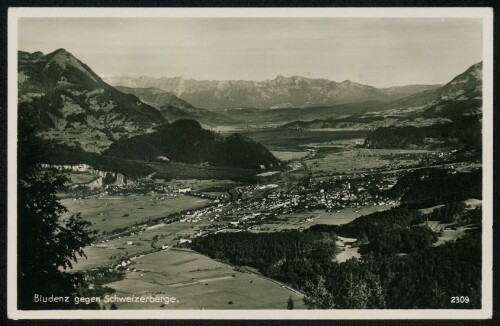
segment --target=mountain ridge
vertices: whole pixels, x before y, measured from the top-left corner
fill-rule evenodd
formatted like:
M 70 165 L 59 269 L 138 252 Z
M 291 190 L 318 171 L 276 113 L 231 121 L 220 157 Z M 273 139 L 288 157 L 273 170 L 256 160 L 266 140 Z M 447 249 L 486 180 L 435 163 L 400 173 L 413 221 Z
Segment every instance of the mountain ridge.
M 437 102 L 441 100 L 458 100 L 478 98 L 482 96 L 482 61 L 472 65 L 467 69 L 453 78 L 447 83 L 441 87 L 436 89 L 423 91 L 395 101 L 387 106 L 390 108 L 404 108 L 426 104 L 430 102 Z
M 392 109 L 383 112 L 399 115 L 396 120 L 399 124 L 391 126 L 384 126 L 377 129 L 365 139 L 364 146 L 371 148 L 429 148 L 450 147 L 464 149 L 480 148 L 482 141 L 481 127 L 482 123 L 482 61 L 471 66 L 439 89 L 419 93 L 392 104 Z M 416 121 L 431 121 L 436 122 L 426 125 L 412 125 L 402 126 L 401 121 L 405 120 Z
M 263 109 L 293 107 L 304 107 L 343 104 L 354 102 L 361 102 L 373 100 L 384 101 L 391 101 L 416 92 L 423 89 L 434 89 L 441 85 L 411 85 L 381 89 L 347 80 L 340 83 L 323 78 L 310 78 L 299 76 L 286 77 L 280 74 L 276 78 L 262 81 L 242 80 L 199 80 L 181 77 L 165 77 L 155 78 L 144 76 L 137 77 L 123 76 L 108 76 L 102 77 L 110 84 L 116 86 L 123 86 L 136 88 L 153 87 L 172 93 L 199 108 L 214 109 L 245 107 L 255 107 Z
M 207 126 L 214 127 L 223 124 L 229 124 L 239 122 L 222 113 L 197 108 L 189 103 L 177 97 L 175 94 L 152 87 L 146 88 L 133 88 L 122 86 L 116 86 L 115 88 L 125 93 L 134 95 L 144 102 L 154 107 L 161 112 L 164 117 L 171 122 L 180 119 L 194 119 Z
M 39 124 L 39 134 L 45 139 L 56 139 L 68 145 L 79 146 L 86 150 L 94 152 L 101 152 L 115 140 L 121 138 L 150 131 L 156 125 L 168 122 L 159 111 L 153 107 L 144 103 L 137 97 L 133 95 L 122 93 L 106 83 L 89 67 L 63 48 L 45 55 L 41 52 L 27 53 L 29 52 L 18 52 L 18 96 L 19 110 L 31 110 L 37 113 Z
M 51 152 L 67 156 L 69 161 L 90 164 L 118 172 L 138 176 L 152 171 L 147 162 L 170 164 L 165 161 L 216 166 L 254 170 L 281 168 L 281 162 L 262 145 L 243 136 L 236 134 L 226 137 L 210 130 L 204 129 L 198 121 L 191 119 L 178 119 L 170 124 L 164 116 L 165 111 L 187 113 L 200 113 L 199 109 L 171 94 L 167 94 L 149 89 L 153 96 L 159 95 L 163 102 L 159 110 L 143 102 L 135 94 L 127 94 L 106 83 L 89 67 L 64 49 L 59 49 L 46 55 L 40 52 L 18 52 L 18 105 L 19 115 L 25 117 L 35 117 L 38 131 L 41 140 Z M 51 162 L 64 161 L 66 157 L 60 159 L 56 158 Z M 217 114 L 209 111 L 212 116 Z

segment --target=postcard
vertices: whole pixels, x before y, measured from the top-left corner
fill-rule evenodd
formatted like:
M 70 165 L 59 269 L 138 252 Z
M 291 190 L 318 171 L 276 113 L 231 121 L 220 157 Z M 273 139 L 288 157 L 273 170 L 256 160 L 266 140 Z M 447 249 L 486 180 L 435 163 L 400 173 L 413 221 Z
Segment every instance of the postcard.
M 8 19 L 8 317 L 14 319 L 470 319 L 492 318 L 493 124 L 493 9 L 485 8 L 9 8 Z

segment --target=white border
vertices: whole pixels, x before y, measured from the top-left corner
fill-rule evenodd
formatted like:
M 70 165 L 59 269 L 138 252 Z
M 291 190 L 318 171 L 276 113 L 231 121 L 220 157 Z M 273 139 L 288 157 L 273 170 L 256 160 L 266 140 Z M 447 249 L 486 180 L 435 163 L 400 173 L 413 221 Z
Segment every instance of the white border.
M 8 13 L 8 153 L 8 230 L 7 289 L 8 297 L 7 308 L 8 318 L 13 319 L 150 319 L 153 317 L 160 319 L 485 319 L 492 318 L 493 294 L 493 135 L 493 8 L 235 8 L 58 8 L 9 8 Z M 451 309 L 385 310 L 169 310 L 151 310 L 87 311 L 81 310 L 65 311 L 22 311 L 17 309 L 17 154 L 17 24 L 20 17 L 159 17 L 308 17 L 315 18 L 326 17 L 429 18 L 478 18 L 483 20 L 483 178 L 482 309 L 474 310 Z

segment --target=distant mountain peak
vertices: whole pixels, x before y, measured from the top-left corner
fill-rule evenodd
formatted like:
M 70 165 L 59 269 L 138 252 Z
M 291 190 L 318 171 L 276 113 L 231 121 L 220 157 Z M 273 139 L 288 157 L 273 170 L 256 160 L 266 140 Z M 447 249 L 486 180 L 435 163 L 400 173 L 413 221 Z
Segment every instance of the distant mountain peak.
M 340 83 L 341 84 L 345 86 L 352 86 L 366 88 L 375 88 L 372 86 L 362 84 L 349 80 L 345 80 Z
M 64 48 L 60 48 L 54 51 L 53 52 L 53 53 L 64 54 L 72 54 L 70 53 L 65 49 Z
M 288 77 L 282 75 L 278 75 L 274 80 L 275 81 L 287 81 L 308 80 L 308 78 L 301 76 L 295 75 Z
M 45 69 L 52 69 L 55 67 L 59 67 L 59 73 L 63 74 L 70 67 L 76 69 L 82 72 L 90 79 L 95 83 L 100 83 L 100 77 L 95 73 L 91 69 L 78 59 L 72 54 L 63 48 L 59 48 L 45 56 L 46 62 Z
M 76 61 L 76 59 L 72 54 L 63 48 L 60 48 L 46 55 L 46 58 L 49 60 L 58 60 L 62 59 L 67 60 L 65 59 L 75 58 Z
M 469 67 L 466 71 L 452 79 L 449 83 L 442 87 L 439 95 L 441 99 L 461 99 L 478 98 L 482 97 L 482 61 Z
M 347 80 L 341 83 L 322 78 L 309 78 L 297 75 L 287 76 L 280 74 L 274 78 L 263 81 L 234 80 L 230 81 L 209 81 L 163 77 L 159 78 L 127 77 L 105 77 L 105 81 L 114 86 L 126 86 L 135 88 L 154 87 L 171 93 L 199 108 L 218 109 L 249 107 L 255 107 L 264 109 L 273 108 L 325 106 L 357 102 L 376 101 L 390 102 L 417 93 L 426 87 L 401 87 L 397 89 L 385 90 Z
M 453 78 L 450 82 L 438 88 L 425 90 L 400 99 L 392 103 L 387 107 L 394 108 L 422 107 L 428 105 L 432 105 L 444 100 L 447 101 L 460 101 L 477 100 L 482 99 L 482 61 L 471 66 L 462 73 Z
M 44 57 L 44 55 L 41 51 L 37 51 L 32 53 L 24 51 L 18 51 L 18 55 L 20 60 L 26 60 L 30 61 L 34 60 L 38 60 Z
M 483 62 L 481 61 L 471 66 L 464 74 L 470 74 L 475 78 L 480 79 L 482 80 Z

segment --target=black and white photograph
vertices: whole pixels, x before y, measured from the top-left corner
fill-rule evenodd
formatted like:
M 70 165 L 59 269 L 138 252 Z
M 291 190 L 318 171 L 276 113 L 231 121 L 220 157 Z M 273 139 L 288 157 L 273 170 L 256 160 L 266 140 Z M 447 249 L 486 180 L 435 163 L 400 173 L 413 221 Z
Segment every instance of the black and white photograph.
M 8 272 L 9 318 L 158 318 L 332 319 L 371 318 L 492 318 L 493 132 L 493 10 L 486 8 L 369 9 L 201 8 L 125 9 L 111 8 L 13 8 L 9 9 L 8 195 Z

